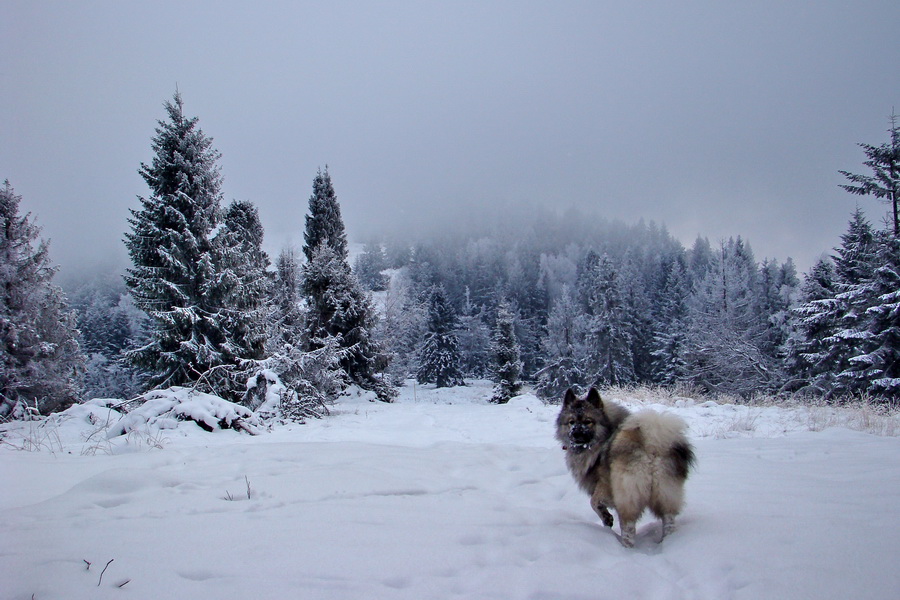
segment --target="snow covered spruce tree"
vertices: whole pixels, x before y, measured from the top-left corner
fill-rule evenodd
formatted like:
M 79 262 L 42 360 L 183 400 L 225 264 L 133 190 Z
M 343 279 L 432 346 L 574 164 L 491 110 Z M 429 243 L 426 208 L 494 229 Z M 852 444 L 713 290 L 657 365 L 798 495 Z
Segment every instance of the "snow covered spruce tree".
M 419 362 L 416 375 L 419 384 L 435 383 L 437 388 L 464 385 L 460 355 L 459 342 L 456 332 L 458 321 L 456 313 L 446 296 L 443 286 L 434 286 L 429 294 L 428 305 L 427 331 L 419 353 Z
M 651 343 L 652 371 L 656 382 L 666 385 L 673 385 L 687 376 L 687 354 L 688 302 L 690 288 L 685 267 L 681 260 L 674 260 L 668 267 L 661 294 L 656 322 L 656 331 Z
M 866 311 L 869 303 L 868 286 L 878 262 L 876 233 L 858 206 L 852 216 L 847 230 L 841 237 L 842 243 L 834 256 L 835 275 L 834 296 L 817 304 L 822 311 L 821 319 L 829 324 L 828 330 L 821 332 L 824 336 L 824 349 L 818 357 L 818 363 L 826 369 L 818 379 L 820 385 L 825 387 L 827 396 L 865 392 L 865 383 L 851 363 L 851 358 L 865 353 L 864 348 L 867 325 Z
M 131 229 L 124 239 L 133 264 L 127 271 L 126 281 L 135 303 L 150 319 L 149 342 L 127 353 L 130 359 L 151 374 L 149 384 L 154 387 L 193 384 L 201 380 L 213 390 L 222 393 L 234 392 L 237 385 L 227 370 L 242 359 L 256 356 L 260 347 L 252 310 L 258 290 L 255 285 L 242 289 L 252 275 L 235 268 L 238 261 L 232 254 L 260 233 L 242 229 L 254 215 L 238 207 L 216 236 L 216 231 L 221 219 L 221 178 L 217 162 L 221 155 L 212 147 L 212 141 L 197 125 L 199 119 L 185 117 L 181 96 L 176 92 L 172 101 L 164 103 L 169 120 L 159 122 L 151 145 L 155 155 L 150 165 L 142 164 L 139 171 L 150 189 L 149 197 L 140 197 L 141 210 L 131 210 Z
M 633 333 L 626 305 L 623 301 L 617 271 L 608 254 L 598 257 L 589 253 L 579 284 L 584 296 L 588 315 L 587 340 L 590 350 L 585 357 L 586 362 L 584 368 L 590 385 L 618 385 L 633 382 L 635 378 L 633 355 L 631 349 Z
M 387 267 L 386 259 L 381 244 L 371 242 L 366 244 L 363 253 L 357 256 L 353 271 L 362 285 L 367 289 L 374 292 L 379 291 L 385 291 L 389 282 L 389 278 L 383 272 Z
M 313 183 L 313 193 L 309 200 L 309 213 L 306 217 L 304 254 L 308 260 L 303 268 L 302 291 L 307 301 L 305 341 L 307 351 L 314 351 L 328 345 L 327 338 L 337 338 L 339 346 L 343 351 L 340 362 L 349 380 L 364 389 L 374 391 L 380 400 L 390 402 L 397 392 L 381 378 L 377 371 L 383 371 L 384 355 L 373 336 L 376 320 L 376 314 L 370 298 L 364 291 L 351 271 L 348 261 L 347 241 L 343 221 L 330 176 L 326 168 L 325 172 L 319 171 Z
M 271 310 L 268 316 L 267 354 L 279 353 L 287 346 L 299 348 L 303 347 L 304 323 L 304 315 L 301 309 L 300 287 L 301 269 L 293 248 L 284 248 L 275 261 L 275 270 L 271 293 Z
M 459 344 L 461 359 L 461 367 L 464 377 L 483 378 L 488 377 L 490 370 L 490 359 L 491 331 L 485 322 L 484 309 L 476 309 L 472 301 L 469 287 L 466 286 L 462 309 L 458 317 L 458 326 L 456 332 Z
M 326 338 L 320 347 L 312 351 L 306 351 L 305 315 L 300 298 L 301 270 L 293 249 L 285 248 L 278 256 L 270 289 L 266 326 L 265 359 L 244 362 L 246 389 L 241 403 L 260 414 L 300 422 L 312 417 L 318 418 L 328 414 L 328 406 L 346 385 L 346 376 L 339 363 L 344 351 L 339 346 L 337 337 Z
M 267 302 L 270 292 L 267 272 L 270 262 L 262 247 L 264 232 L 256 207 L 248 201 L 233 201 L 225 212 L 222 226 L 213 239 L 217 283 L 216 296 L 222 306 L 223 326 L 226 336 L 229 354 L 241 359 L 257 360 L 263 358 L 266 335 L 265 327 L 268 308 Z
M 507 402 L 520 391 L 522 383 L 520 379 L 523 367 L 520 355 L 520 350 L 515 331 L 515 316 L 508 302 L 502 302 L 498 308 L 497 317 L 492 346 L 495 367 L 494 378 L 495 384 L 490 402 L 502 404 Z
M 312 262 L 319 247 L 323 245 L 331 249 L 337 259 L 346 262 L 348 258 L 348 247 L 345 229 L 340 208 L 329 172 L 326 165 L 325 171 L 319 170 L 313 182 L 313 192 L 309 199 L 309 213 L 305 218 L 305 224 L 303 252 L 308 262 Z
M 737 394 L 745 397 L 757 392 L 770 391 L 780 386 L 783 380 L 776 360 L 764 351 L 767 334 L 767 319 L 759 308 L 759 273 L 750 247 L 739 237 L 722 243 L 709 271 L 696 286 L 689 303 L 688 353 L 687 357 L 689 377 L 694 383 L 711 392 Z
M 876 147 L 868 144 L 858 144 L 863 148 L 868 160 L 863 163 L 872 170 L 873 175 L 859 175 L 844 171 L 839 172 L 852 182 L 841 187 L 854 194 L 861 195 L 872 195 L 882 200 L 890 205 L 892 210 L 892 224 L 894 237 L 900 237 L 900 205 L 900 138 L 900 123 L 897 115 L 892 113 L 890 118 L 891 126 L 889 130 L 891 141 Z
M 858 350 L 849 360 L 851 367 L 838 377 L 852 382 L 852 387 L 876 396 L 895 400 L 900 399 L 900 239 L 886 231 L 878 233 L 877 267 L 864 284 L 852 289 L 847 295 L 851 305 L 861 311 L 861 317 L 850 337 L 858 340 Z
M 786 351 L 785 366 L 790 378 L 784 387 L 786 391 L 823 395 L 830 393 L 834 374 L 832 367 L 837 361 L 835 356 L 829 356 L 836 349 L 825 341 L 837 330 L 839 317 L 834 308 L 841 303 L 836 299 L 836 275 L 833 262 L 827 258 L 821 258 L 805 276 L 797 304 L 790 309 L 791 332 L 785 344 Z
M 376 336 L 382 346 L 389 355 L 386 373 L 395 385 L 401 385 L 407 378 L 415 376 L 418 350 L 427 329 L 427 307 L 424 301 L 420 299 L 409 276 L 409 271 L 405 266 L 390 279 L 382 301 L 382 310 L 376 328 Z
M 80 378 L 85 361 L 76 339 L 75 316 L 68 309 L 61 290 L 51 282 L 56 269 L 49 262 L 47 243 L 39 239 L 40 231 L 28 214 L 19 215 L 20 199 L 7 179 L 0 190 L 0 417 L 6 417 L 28 408 L 45 414 L 66 408 L 78 400 Z
M 138 344 L 146 335 L 146 315 L 135 307 L 120 276 L 115 273 L 114 280 L 89 282 L 72 294 L 70 304 L 76 312 L 81 346 L 87 358 L 84 377 L 84 398 L 133 398 L 143 391 L 143 374 L 123 358 L 126 349 Z
M 572 296 L 569 286 L 563 284 L 559 299 L 552 305 L 547 324 L 547 336 L 542 340 L 547 365 L 537 373 L 538 379 L 534 390 L 541 398 L 551 401 L 560 401 L 569 388 L 583 388 L 586 380 L 583 370 L 585 353 L 586 321 L 585 316 Z

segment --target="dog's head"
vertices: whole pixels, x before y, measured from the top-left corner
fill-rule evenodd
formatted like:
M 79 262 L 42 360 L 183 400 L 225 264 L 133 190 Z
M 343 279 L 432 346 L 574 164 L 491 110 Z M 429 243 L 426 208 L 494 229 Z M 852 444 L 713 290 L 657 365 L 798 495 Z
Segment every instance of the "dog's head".
M 581 452 L 608 438 L 610 434 L 610 422 L 605 410 L 604 404 L 596 388 L 592 388 L 584 398 L 580 398 L 570 389 L 566 392 L 558 418 L 556 436 L 566 449 L 576 452 Z

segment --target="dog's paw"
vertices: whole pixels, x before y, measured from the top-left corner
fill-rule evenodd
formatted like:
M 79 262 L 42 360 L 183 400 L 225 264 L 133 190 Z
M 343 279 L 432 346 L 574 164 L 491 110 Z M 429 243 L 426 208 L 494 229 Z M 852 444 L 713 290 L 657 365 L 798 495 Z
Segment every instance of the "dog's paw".
M 675 521 L 674 516 L 670 515 L 663 516 L 663 522 L 662 539 L 671 534 L 675 532 L 677 528 Z
M 603 523 L 606 527 L 613 527 L 614 523 L 614 519 L 612 515 L 608 509 L 604 508 L 598 511 L 600 516 Z
M 627 548 L 633 548 L 635 544 L 636 530 L 635 523 L 626 523 L 628 524 L 623 524 L 619 538 L 620 543 Z

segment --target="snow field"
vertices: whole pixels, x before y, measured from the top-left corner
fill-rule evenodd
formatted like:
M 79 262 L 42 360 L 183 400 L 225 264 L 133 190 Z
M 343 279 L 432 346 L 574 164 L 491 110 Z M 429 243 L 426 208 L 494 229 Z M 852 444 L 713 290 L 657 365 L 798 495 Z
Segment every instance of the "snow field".
M 30 430 L 7 428 L 5 444 L 0 445 L 0 540 L 0 597 L 21 600 L 129 598 L 580 598 L 715 599 L 899 597 L 900 575 L 893 564 L 900 553 L 900 439 L 835 428 L 813 433 L 793 410 L 678 401 L 666 408 L 688 420 L 699 461 L 687 484 L 687 505 L 677 532 L 658 545 L 659 523 L 647 517 L 638 526 L 637 548 L 627 551 L 599 521 L 565 470 L 562 453 L 552 437 L 557 408 L 524 395 L 503 406 L 488 405 L 489 385 L 453 389 L 405 388 L 396 404 L 371 403 L 365 395 L 345 398 L 334 407 L 334 416 L 302 425 L 284 425 L 257 437 L 230 431 L 203 432 L 193 423 L 179 423 L 172 429 L 137 431 L 93 447 L 97 427 L 84 416 L 60 420 L 40 452 L 15 451 L 14 437 Z M 619 398 L 634 407 L 653 405 L 652 399 Z

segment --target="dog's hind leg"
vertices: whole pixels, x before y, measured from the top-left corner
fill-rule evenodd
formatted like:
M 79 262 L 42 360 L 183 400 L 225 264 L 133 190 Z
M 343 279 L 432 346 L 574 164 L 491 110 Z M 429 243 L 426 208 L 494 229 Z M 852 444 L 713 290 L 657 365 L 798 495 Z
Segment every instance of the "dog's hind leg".
M 660 542 L 667 536 L 675 532 L 676 528 L 675 519 L 675 515 L 671 514 L 667 514 L 662 517 L 662 523 L 663 527 Z
M 623 546 L 627 548 L 634 548 L 636 532 L 636 521 L 627 521 L 621 520 L 621 532 L 620 541 Z

